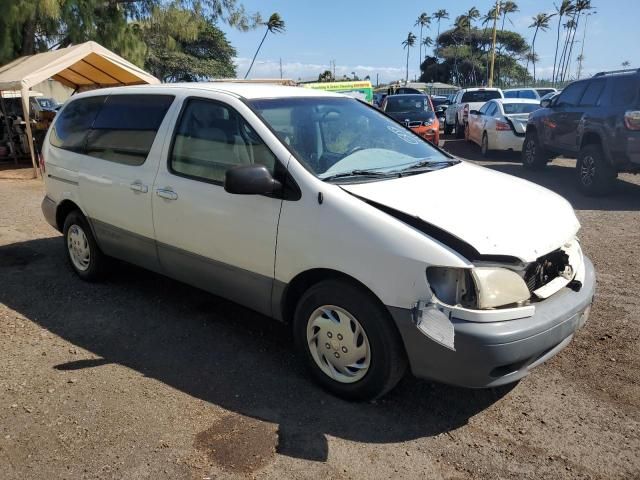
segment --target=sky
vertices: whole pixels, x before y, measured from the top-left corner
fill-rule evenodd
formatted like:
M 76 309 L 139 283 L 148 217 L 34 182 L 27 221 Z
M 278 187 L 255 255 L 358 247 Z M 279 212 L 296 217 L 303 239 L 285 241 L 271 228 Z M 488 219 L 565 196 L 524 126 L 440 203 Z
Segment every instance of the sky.
M 318 74 L 328 69 L 331 61 L 335 60 L 337 77 L 354 72 L 362 79 L 368 74 L 375 83 L 377 74 L 381 83 L 404 78 L 406 53 L 401 44 L 410 31 L 419 36 L 419 29 L 413 26 L 421 12 L 431 14 L 442 7 L 449 12 L 450 19 L 442 22 L 440 31 L 448 30 L 456 17 L 473 6 L 477 7 L 483 16 L 495 4 L 495 0 L 422 0 L 369 0 L 240 0 L 248 11 L 260 11 L 265 19 L 273 12 L 279 13 L 287 25 L 285 34 L 268 35 L 249 78 L 278 78 L 281 58 L 284 78 L 308 80 L 317 79 Z M 628 60 L 632 67 L 640 67 L 640 0 L 591 0 L 598 13 L 589 17 L 584 48 L 583 77 L 604 70 L 620 69 L 623 61 Z M 527 28 L 536 13 L 552 13 L 560 0 L 515 0 L 521 10 L 509 16 L 505 28 L 517 31 L 530 43 L 534 30 Z M 263 28 L 247 32 L 240 32 L 227 26 L 221 26 L 232 44 L 237 50 L 237 77 L 244 77 L 252 57 L 264 33 Z M 536 51 L 540 58 L 536 68 L 538 78 L 550 77 L 554 58 L 557 18 L 551 20 L 552 28 L 546 32 L 540 32 L 536 41 Z M 410 78 L 419 75 L 419 55 L 417 46 L 410 51 Z M 431 28 L 424 36 L 437 37 L 436 25 L 434 21 Z M 582 41 L 584 20 L 575 38 Z M 580 42 L 574 49 L 583 48 Z

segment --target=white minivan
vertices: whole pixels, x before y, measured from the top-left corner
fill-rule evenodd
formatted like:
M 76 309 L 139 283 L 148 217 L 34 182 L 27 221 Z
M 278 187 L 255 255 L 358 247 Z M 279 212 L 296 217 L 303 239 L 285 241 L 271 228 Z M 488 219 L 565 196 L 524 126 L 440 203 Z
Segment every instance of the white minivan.
M 297 349 L 318 383 L 334 393 L 349 399 L 373 399 L 391 390 L 409 366 L 415 376 L 467 387 L 492 387 L 516 381 L 564 348 L 587 319 L 595 288 L 595 271 L 575 238 L 580 226 L 570 205 L 562 197 L 526 181 L 455 159 L 367 104 L 346 96 L 302 88 L 249 84 L 195 83 L 103 89 L 73 96 L 60 111 L 44 142 L 46 194 L 42 206 L 47 221 L 62 232 L 70 265 L 81 278 L 91 281 L 99 279 L 110 256 L 121 259 L 206 290 L 290 324 Z

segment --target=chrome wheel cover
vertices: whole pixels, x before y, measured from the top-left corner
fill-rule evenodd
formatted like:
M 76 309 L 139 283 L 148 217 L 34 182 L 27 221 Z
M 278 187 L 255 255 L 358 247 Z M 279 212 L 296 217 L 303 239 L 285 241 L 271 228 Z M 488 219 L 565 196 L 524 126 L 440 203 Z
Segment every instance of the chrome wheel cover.
M 370 366 L 371 353 L 368 338 L 362 326 L 355 317 L 345 310 L 336 306 L 326 305 L 318 308 L 310 315 L 307 325 L 307 340 L 310 353 L 316 364 L 327 376 L 338 382 L 347 384 L 359 381 L 367 374 Z
M 81 271 L 85 271 L 89 268 L 91 257 L 90 247 L 86 236 L 82 228 L 76 224 L 74 224 L 69 227 L 67 234 L 67 246 L 70 258 L 75 268 Z
M 591 155 L 587 155 L 582 158 L 580 170 L 580 177 L 581 181 L 584 186 L 590 186 L 593 182 L 596 172 L 596 164 L 594 159 Z

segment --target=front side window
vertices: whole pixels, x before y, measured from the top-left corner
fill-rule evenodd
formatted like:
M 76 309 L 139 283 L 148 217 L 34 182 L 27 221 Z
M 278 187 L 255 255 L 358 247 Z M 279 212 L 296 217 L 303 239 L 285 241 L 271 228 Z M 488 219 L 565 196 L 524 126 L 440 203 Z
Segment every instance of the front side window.
M 498 108 L 496 104 L 497 103 L 491 102 L 487 108 L 486 113 L 487 116 L 493 116 L 497 113 L 498 109 Z
M 249 124 L 232 108 L 222 103 L 203 99 L 189 99 L 186 103 L 177 125 L 170 157 L 170 170 L 176 174 L 214 183 L 223 183 L 226 171 L 234 167 L 253 164 L 265 165 L 273 175 L 277 159 Z
M 435 148 L 426 141 L 378 111 L 353 99 L 325 97 L 287 98 L 253 100 L 252 105 L 281 140 L 293 150 L 299 160 L 318 177 L 324 179 L 338 175 L 364 171 L 385 174 L 398 171 L 416 164 L 441 164 L 453 161 Z
M 558 98 L 556 105 L 564 107 L 570 107 L 578 105 L 578 103 L 584 91 L 586 86 L 586 82 L 576 82 L 567 86 L 562 92 Z
M 107 98 L 94 121 L 87 140 L 86 155 L 128 165 L 138 166 L 144 163 L 149 153 L 161 123 L 175 97 L 168 95 L 112 95 Z
M 605 85 L 605 79 L 601 79 L 599 80 L 594 80 L 590 82 L 583 95 L 580 102 L 580 106 L 596 106 L 599 98 Z
M 492 105 L 492 103 L 488 102 L 489 103 L 485 103 L 480 109 L 479 112 L 484 115 L 486 115 L 489 109 Z

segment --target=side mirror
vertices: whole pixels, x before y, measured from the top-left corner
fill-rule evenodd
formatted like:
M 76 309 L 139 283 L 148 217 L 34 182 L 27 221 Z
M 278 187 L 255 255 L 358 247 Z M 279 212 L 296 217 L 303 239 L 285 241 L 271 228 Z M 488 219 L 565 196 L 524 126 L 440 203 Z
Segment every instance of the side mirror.
M 251 165 L 240 166 L 227 170 L 225 174 L 224 187 L 225 191 L 234 194 L 257 195 L 273 194 L 279 192 L 282 186 L 280 182 L 274 178 L 265 166 L 256 164 Z
M 482 115 L 479 110 L 472 110 L 471 109 L 470 114 L 477 115 Z
M 551 99 L 543 99 L 545 100 L 541 100 L 540 105 L 543 108 L 548 108 L 550 107 L 552 102 Z

